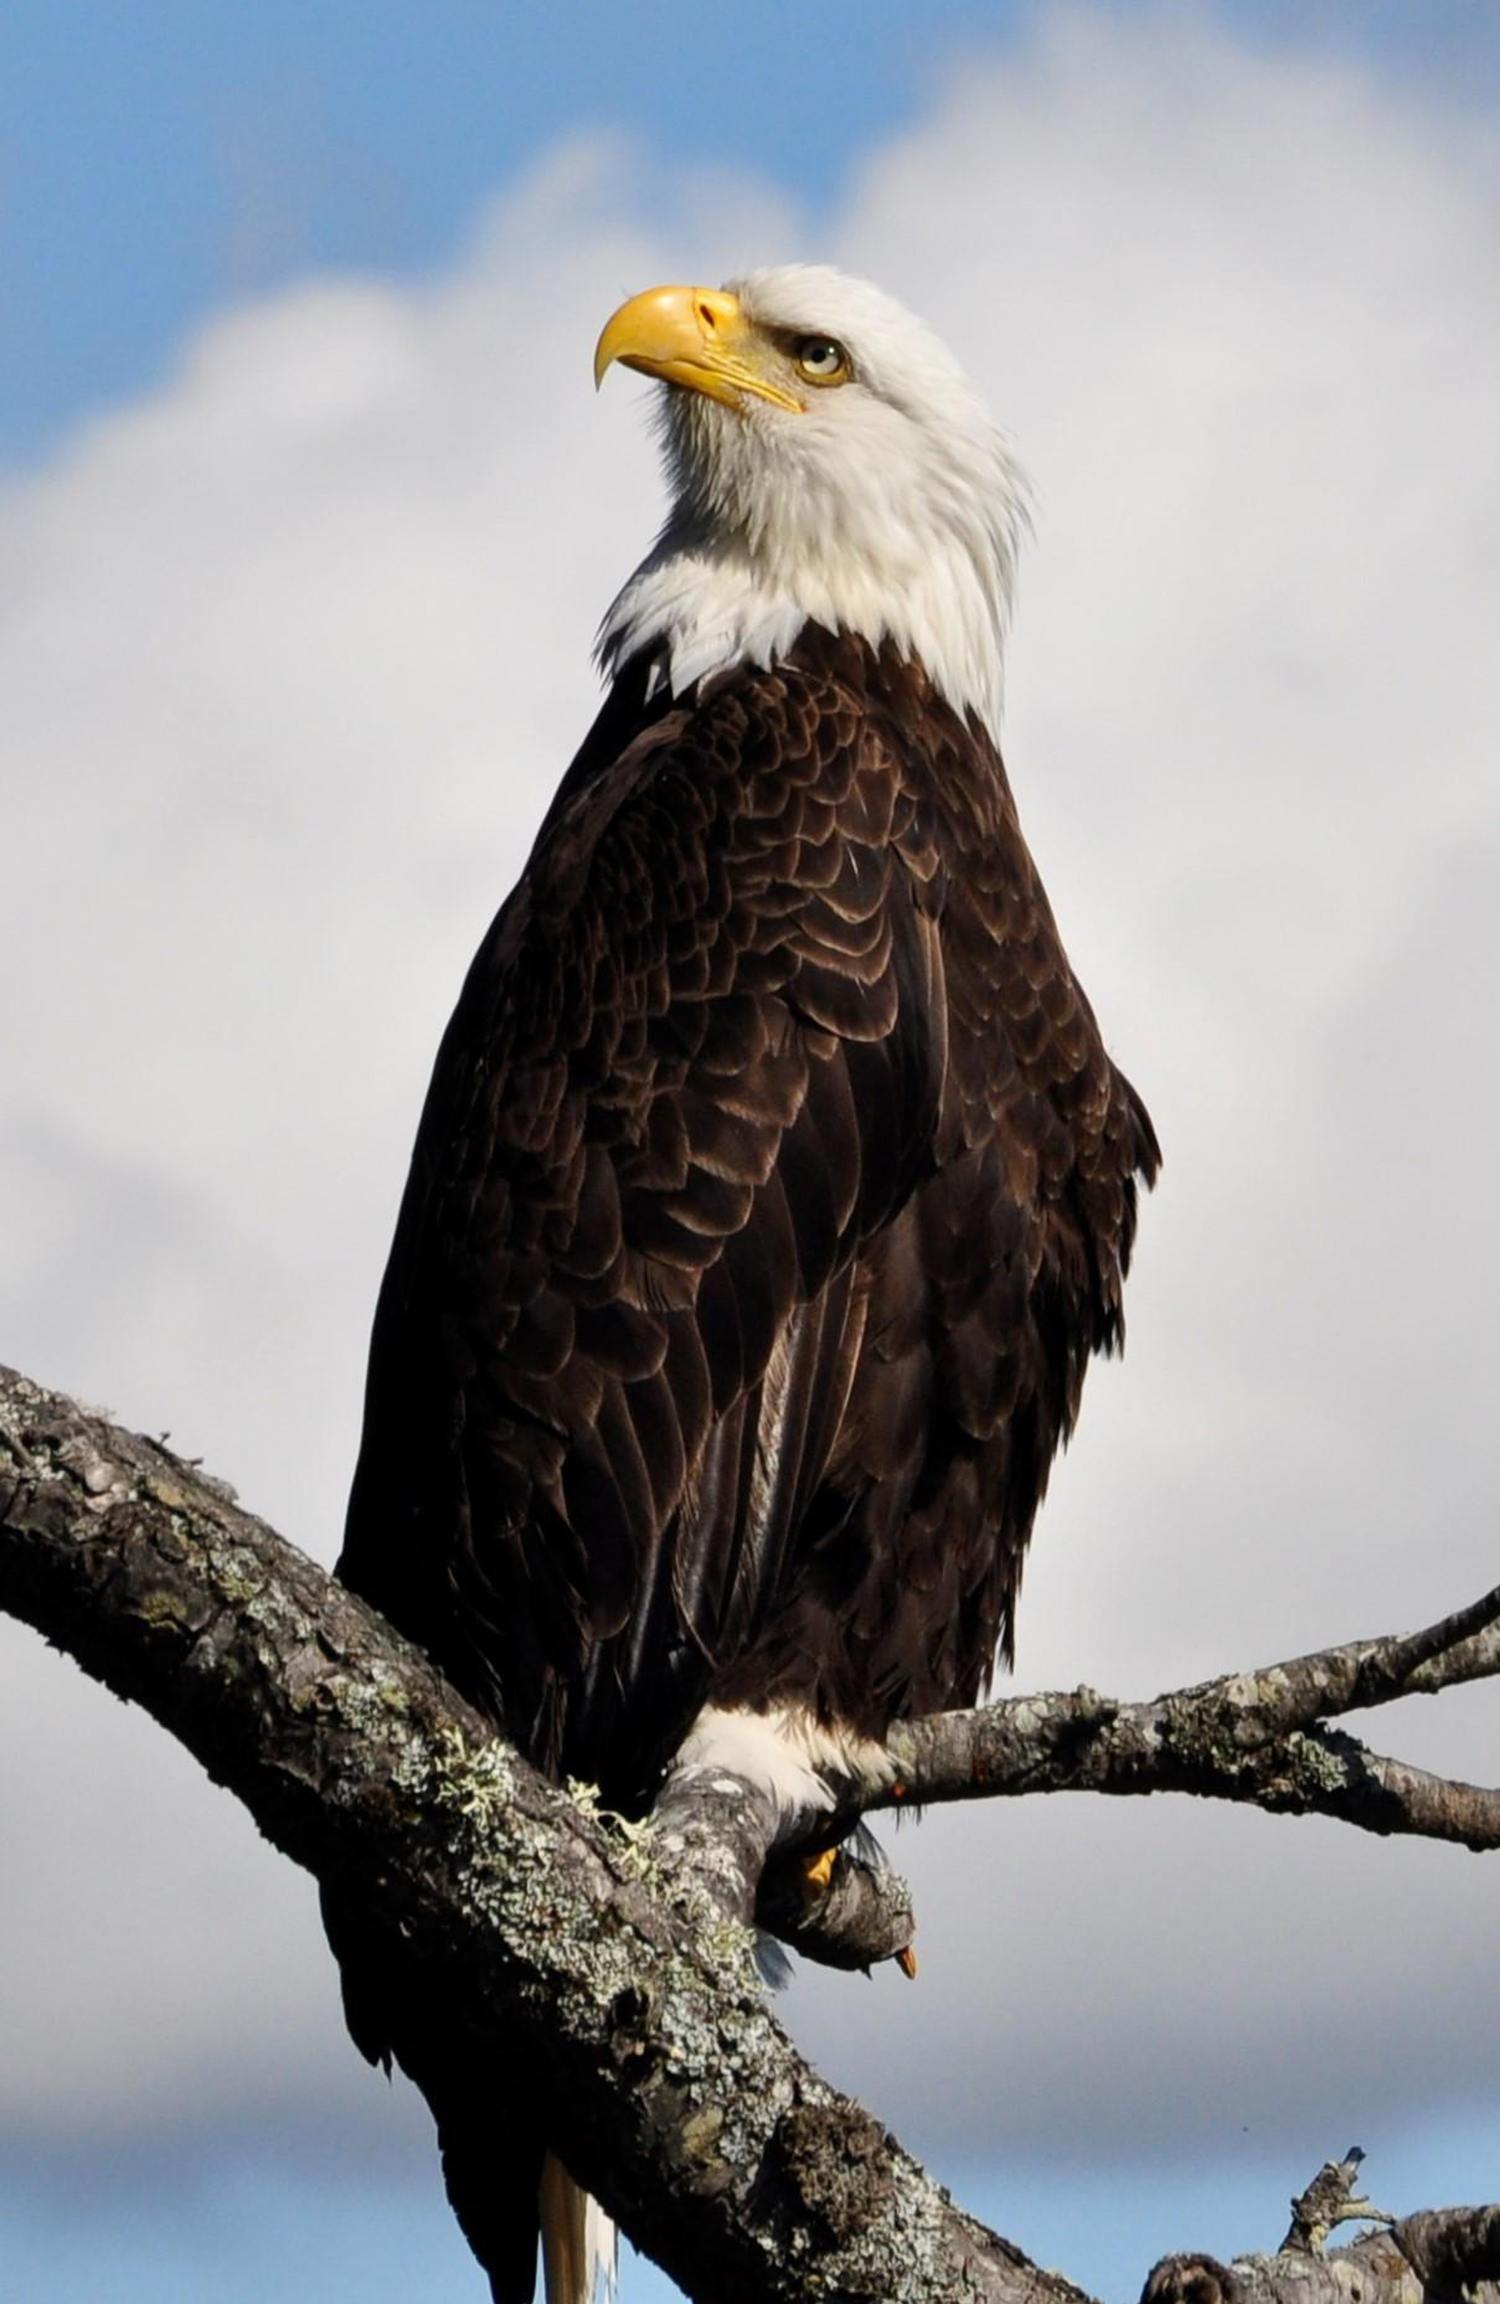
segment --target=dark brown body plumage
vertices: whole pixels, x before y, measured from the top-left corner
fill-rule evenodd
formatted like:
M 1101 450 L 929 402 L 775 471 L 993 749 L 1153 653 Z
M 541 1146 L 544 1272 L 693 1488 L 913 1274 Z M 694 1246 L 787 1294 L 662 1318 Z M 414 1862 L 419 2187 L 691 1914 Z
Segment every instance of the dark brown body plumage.
M 1010 1637 L 1022 1558 L 1053 1455 L 1071 1428 L 1089 1355 L 1117 1344 L 1139 1179 L 1155 1175 L 1158 1148 L 1141 1102 L 1109 1060 L 1062 948 L 992 743 L 941 701 L 917 666 L 810 628 L 785 664 L 721 673 L 685 703 L 647 698 L 647 666 L 627 667 L 558 793 L 525 873 L 478 954 L 438 1057 L 375 1323 L 363 1440 L 340 1569 L 547 1770 L 596 1782 L 611 1805 L 641 1809 L 701 1705 L 788 1703 L 878 1736 L 893 1717 L 974 1700 Z M 531 2297 L 546 2076 L 476 2070 L 442 2004 L 440 1979 L 408 1979 L 336 1892 L 324 1901 L 353 2035 L 369 2056 L 397 2055 L 433 2104 L 453 2203 L 504 2304 Z
M 1143 1106 L 1111 1062 L 1065 956 L 993 745 L 940 700 L 917 667 L 811 629 L 783 666 L 722 673 L 686 705 L 644 702 L 644 668 L 624 675 L 557 797 L 523 878 L 479 952 L 439 1056 L 375 1325 L 365 1431 L 340 1572 L 429 1650 L 543 1767 L 599 1782 L 610 1802 L 639 1807 L 702 1703 L 791 1702 L 878 1736 L 893 1716 L 974 1700 L 1010 1635 L 1022 1557 L 1053 1454 L 1073 1422 L 1089 1354 L 1117 1344 L 1138 1177 L 1155 1174 L 1157 1149 Z

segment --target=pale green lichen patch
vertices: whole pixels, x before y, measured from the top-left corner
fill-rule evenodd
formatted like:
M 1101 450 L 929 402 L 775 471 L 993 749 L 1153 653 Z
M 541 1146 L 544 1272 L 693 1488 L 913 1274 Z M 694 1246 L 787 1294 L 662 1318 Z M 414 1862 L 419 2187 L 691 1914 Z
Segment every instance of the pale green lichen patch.
M 133 1611 L 138 1620 L 154 1628 L 183 1630 L 191 1627 L 184 1610 L 182 1595 L 170 1589 L 159 1589 L 142 1594 Z
M 1319 1739 L 1300 1735 L 1288 1740 L 1294 1761 L 1296 1782 L 1317 1792 L 1330 1793 L 1345 1789 L 1349 1780 L 1349 1773 L 1346 1761 Z
M 613 1868 L 626 1878 L 655 1882 L 661 1877 L 655 1824 L 651 1818 L 629 1819 L 603 1806 L 599 1786 L 571 1776 L 564 1781 L 562 1790 L 580 1814 L 587 1818 L 604 1841 L 613 1861 Z
M 215 1562 L 215 1579 L 218 1591 L 226 1603 L 249 1614 L 263 1587 L 265 1575 L 254 1557 L 226 1548 Z
M 706 1957 L 714 1967 L 726 1971 L 741 1969 L 753 1976 L 757 1936 L 754 1928 L 721 1915 L 701 1931 L 699 1940 Z
M 142 1492 L 159 1506 L 173 1514 L 185 1513 L 191 1510 L 193 1501 L 183 1486 L 161 1471 L 143 1476 L 140 1484 Z
M 411 1718 L 410 1697 L 400 1677 L 383 1663 L 375 1662 L 356 1672 L 336 1672 L 328 1682 L 328 1692 L 346 1726 L 357 1735 L 371 1737 L 382 1752 L 396 1725 L 404 1726 Z M 396 1765 L 396 1772 L 411 1765 L 411 1748 L 407 1745 Z M 402 1779 L 402 1789 L 415 1788 Z
M 650 1818 L 631 1820 L 611 1811 L 599 1809 L 595 1811 L 597 1825 L 607 1844 L 615 1869 L 625 1878 L 638 1881 L 656 1889 L 663 1889 L 668 1881 L 662 1866 L 659 1837 Z
M 497 1740 L 472 1747 L 462 1728 L 453 1723 L 443 1727 L 430 1763 L 429 1785 L 435 1801 L 452 1811 L 485 1825 L 508 1811 L 515 1796 L 515 1774 L 509 1751 Z

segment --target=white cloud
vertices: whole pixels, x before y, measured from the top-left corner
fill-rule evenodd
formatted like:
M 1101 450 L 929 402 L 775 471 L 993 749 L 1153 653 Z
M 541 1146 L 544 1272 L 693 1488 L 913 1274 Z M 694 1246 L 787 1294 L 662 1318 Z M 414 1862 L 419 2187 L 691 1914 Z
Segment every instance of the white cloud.
M 1255 60 L 1170 13 L 1117 24 L 1056 11 L 1025 55 L 964 70 L 913 132 L 875 153 L 821 248 L 903 292 L 955 341 L 1015 431 L 1041 500 L 1014 648 L 1008 747 L 1025 823 L 1110 1038 L 1157 1113 L 1169 1165 L 1144 1227 L 1125 1368 L 1100 1372 L 1041 1530 L 1021 1624 L 1025 1677 L 1141 1689 L 1436 1613 L 1492 1582 L 1497 1490 L 1490 1433 L 1500 1252 L 1493 1197 L 1500 457 L 1492 405 L 1500 338 L 1496 139 L 1322 66 Z M 771 192 L 700 185 L 664 230 L 630 154 L 578 145 L 505 201 L 454 274 L 422 289 L 333 281 L 227 315 L 195 344 L 168 390 L 94 428 L 0 505 L 0 687 L 12 757 L 0 952 L 16 1001 L 4 1161 L 6 1355 L 200 1451 L 292 1535 L 331 1558 L 356 1429 L 364 1333 L 427 1065 L 465 962 L 592 707 L 592 624 L 653 527 L 656 481 L 632 396 L 588 392 L 593 328 L 630 287 L 783 253 L 798 234 Z M 1500 2016 L 1467 1985 L 1492 1937 L 1492 1882 L 1472 1859 L 1185 1806 L 1065 1806 L 934 1819 L 899 1845 L 920 1886 L 927 1957 L 917 1991 L 816 1982 L 795 2003 L 809 2036 L 895 2120 L 1000 2150 L 1020 2124 L 1091 2143 L 1367 2106 L 1370 2062 L 1402 2076 L 1390 2114 L 1480 2086 L 1500 2055 Z M 232 2103 L 363 2102 L 306 1889 L 163 1741 L 13 1629 L 5 1631 L 0 2120 L 110 2127 Z M 1493 1777 L 1497 1709 L 1489 1693 L 1375 1726 L 1415 1755 Z

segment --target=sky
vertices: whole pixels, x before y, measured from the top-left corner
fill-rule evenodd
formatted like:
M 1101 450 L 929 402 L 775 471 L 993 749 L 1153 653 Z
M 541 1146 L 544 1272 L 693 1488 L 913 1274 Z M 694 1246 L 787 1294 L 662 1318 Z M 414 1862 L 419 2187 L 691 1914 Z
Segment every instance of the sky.
M 1098 1371 L 1039 1529 L 1020 1617 L 1020 1682 L 1137 1693 L 1444 1613 L 1494 1581 L 1495 1196 L 1500 544 L 1500 19 L 1481 6 L 601 9 L 187 7 L 13 9 L 0 79 L 0 756 L 7 865 L 0 966 L 14 991 L 0 1108 L 0 1356 L 202 1456 L 288 1534 L 331 1561 L 355 1442 L 366 1329 L 428 1065 L 464 967 L 593 708 L 592 629 L 659 512 L 643 383 L 588 378 L 601 320 L 634 288 L 804 254 L 868 272 L 939 326 L 1011 430 L 1037 499 L 1009 665 L 1006 749 L 1026 829 L 1112 1049 L 1147 1095 L 1168 1155 L 1132 1274 L 1126 1361 Z M 797 2037 L 1011 2238 L 1114 2299 L 1166 2248 L 1270 2246 L 1291 2190 L 1357 2136 L 1376 2198 L 1398 2209 L 1500 2192 L 1495 1893 L 1484 1859 L 1183 1802 L 1047 1802 L 934 1816 L 895 1840 L 922 1920 L 920 1981 L 804 1978 L 786 2002 Z M 0 2292 L 33 2299 L 475 2297 L 483 2288 L 446 2218 L 420 2103 L 367 2073 L 343 2037 L 312 1891 L 169 1741 L 15 1626 L 0 1629 Z M 1373 1718 L 1375 1743 L 1481 1781 L 1495 1779 L 1500 1699 L 1485 1688 Z M 670 2293 L 632 2263 L 626 2304 Z

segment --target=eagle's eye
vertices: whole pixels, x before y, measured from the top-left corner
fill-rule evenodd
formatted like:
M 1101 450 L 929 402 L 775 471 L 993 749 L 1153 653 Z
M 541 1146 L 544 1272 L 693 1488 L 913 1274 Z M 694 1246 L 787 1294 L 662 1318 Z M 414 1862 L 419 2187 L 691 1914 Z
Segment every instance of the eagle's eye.
M 829 336 L 811 335 L 800 340 L 796 346 L 795 357 L 800 372 L 808 381 L 823 385 L 840 384 L 850 375 L 850 363 L 844 346 Z

